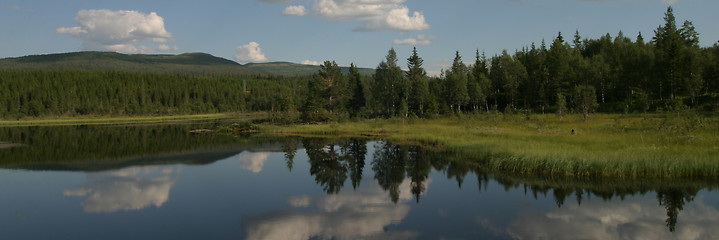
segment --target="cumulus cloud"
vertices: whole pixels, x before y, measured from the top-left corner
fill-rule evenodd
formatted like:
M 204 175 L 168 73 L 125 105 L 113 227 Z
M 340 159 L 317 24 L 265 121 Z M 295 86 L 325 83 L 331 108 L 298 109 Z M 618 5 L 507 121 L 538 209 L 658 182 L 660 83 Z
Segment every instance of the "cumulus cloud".
M 306 65 L 320 65 L 320 62 L 319 61 L 309 60 L 304 60 L 300 63 Z
M 265 161 L 267 161 L 271 153 L 267 152 L 260 152 L 256 153 L 248 152 L 243 152 L 236 156 L 239 160 L 241 168 L 252 172 L 257 173 L 261 172 Z
M 245 62 L 243 63 L 254 62 L 264 62 L 269 61 L 262 52 L 259 46 L 260 44 L 253 41 L 241 46 L 236 47 L 237 53 L 235 59 L 239 62 Z
M 362 188 L 354 192 L 344 192 L 334 195 L 324 195 L 312 197 L 308 196 L 295 196 L 288 198 L 288 202 L 294 207 L 308 207 L 313 202 L 317 207 L 315 212 L 290 210 L 283 212 L 273 212 L 248 220 L 245 226 L 247 233 L 246 239 L 309 239 L 313 238 L 326 239 L 416 239 L 419 233 L 406 231 L 398 232 L 385 231 L 387 226 L 401 222 L 409 213 L 410 207 L 407 203 L 412 200 L 411 188 L 409 179 L 405 179 L 399 187 L 400 195 L 397 205 L 391 201 L 387 194 L 377 183 L 370 180 L 364 180 L 362 186 L 372 186 L 366 188 Z M 425 186 L 431 181 L 428 180 Z
M 429 29 L 429 27 L 422 12 L 414 11 L 410 13 L 409 8 L 402 4 L 407 0 L 313 0 L 309 12 L 305 7 L 300 5 L 294 6 L 288 6 L 282 13 L 286 15 L 303 16 L 307 14 L 334 22 L 343 21 L 349 21 L 360 22 L 360 25 L 354 28 L 355 31 L 378 31 L 385 30 L 408 31 Z
M 581 207 L 576 205 L 569 205 L 546 213 L 528 212 L 523 213 L 515 220 L 510 223 L 507 229 L 507 233 L 514 238 L 519 239 L 710 239 L 719 234 L 719 228 L 714 227 L 719 220 L 719 210 L 707 203 L 701 198 L 696 198 L 695 204 L 687 205 L 679 215 L 680 220 L 674 233 L 669 232 L 665 225 L 666 215 L 666 210 L 654 201 L 646 200 L 626 200 L 619 202 L 595 202 L 583 203 Z
M 115 51 L 129 53 L 148 53 L 160 51 L 178 50 L 176 46 L 171 46 L 167 45 L 168 42 L 173 41 L 172 36 L 165 28 L 164 23 L 164 19 L 154 12 L 147 14 L 132 10 L 125 10 L 113 11 L 105 9 L 97 10 L 79 10 L 75 18 L 79 26 L 69 27 L 61 27 L 56 29 L 56 33 L 70 35 L 83 41 L 83 49 L 88 50 Z
M 397 45 L 427 45 L 431 44 L 431 40 L 434 39 L 434 36 L 428 35 L 420 34 L 415 37 L 410 37 L 403 39 L 396 39 L 392 42 Z
M 149 206 L 161 207 L 169 198 L 169 192 L 178 179 L 170 175 L 179 171 L 179 168 L 159 167 L 131 167 L 129 168 L 107 172 L 88 174 L 88 183 L 83 186 L 73 189 L 69 189 L 62 192 L 64 196 L 78 196 L 84 198 L 82 205 L 85 212 L 115 212 L 121 210 L 137 210 L 145 208 Z
M 286 16 L 305 16 L 307 13 L 307 11 L 305 7 L 301 5 L 297 5 L 299 6 L 288 6 L 283 10 L 282 14 Z

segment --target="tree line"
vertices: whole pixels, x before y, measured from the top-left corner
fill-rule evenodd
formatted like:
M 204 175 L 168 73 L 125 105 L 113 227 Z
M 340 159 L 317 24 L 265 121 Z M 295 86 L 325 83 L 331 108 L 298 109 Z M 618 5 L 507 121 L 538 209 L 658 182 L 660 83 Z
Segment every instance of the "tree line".
M 671 7 L 665 12 L 664 23 L 657 28 L 651 40 L 645 40 L 641 33 L 633 40 L 621 32 L 613 38 L 609 33 L 597 39 L 582 38 L 577 30 L 570 42 L 560 33 L 548 45 L 544 40 L 537 47 L 534 43 L 511 54 L 506 51 L 490 57 L 476 50 L 473 63 L 466 66 L 458 50 L 451 66 L 438 76 L 429 76 L 423 66 L 423 61 L 415 47 L 407 59 L 401 63 L 394 49 L 390 49 L 371 77 L 360 75 L 357 67 L 352 64 L 347 74 L 333 61 L 325 61 L 315 75 L 306 77 L 203 75 L 122 72 L 115 71 L 21 70 L 0 70 L 0 119 L 17 119 L 25 117 L 95 115 L 140 115 L 185 114 L 239 111 L 269 111 L 286 120 L 311 122 L 352 118 L 431 117 L 444 114 L 495 111 L 509 113 L 556 113 L 561 116 L 569 112 L 581 113 L 586 118 L 592 112 L 622 113 L 662 111 L 691 108 L 703 111 L 719 110 L 719 44 L 703 48 L 699 46 L 699 34 L 689 20 L 678 26 Z
M 676 110 L 691 107 L 705 111 L 719 110 L 719 44 L 703 48 L 699 46 L 699 35 L 690 21 L 686 21 L 678 28 L 671 6 L 664 16 L 664 24 L 655 29 L 655 36 L 647 42 L 640 32 L 634 41 L 621 32 L 614 38 L 609 33 L 597 39 L 582 38 L 577 30 L 571 43 L 560 32 L 548 47 L 544 40 L 538 47 L 534 43 L 511 54 L 505 50 L 499 55 L 488 57 L 477 49 L 473 64 L 465 65 L 460 54 L 456 52 L 452 66 L 436 77 L 429 77 L 422 66 L 423 62 L 415 47 L 406 62 L 407 70 L 402 70 L 394 49 L 389 50 L 384 60 L 378 65 L 372 79 L 363 79 L 351 72 L 347 75 L 341 75 L 335 62 L 326 61 L 308 86 L 309 92 L 302 110 L 304 121 L 320 121 L 343 116 L 386 117 L 426 117 L 442 114 L 455 114 L 464 112 L 499 111 L 510 113 L 521 111 L 543 113 L 556 111 L 560 116 L 568 112 L 582 113 L 586 119 L 589 113 L 596 111 L 620 113 Z
M 302 101 L 306 91 L 303 77 L 287 78 L 277 76 L 269 77 L 265 76 L 249 77 L 148 73 L 107 71 L 97 72 L 62 70 L 45 71 L 29 70 L 0 71 L 0 116 L 4 119 L 16 119 L 26 117 L 96 115 L 142 115 L 185 114 L 242 111 L 285 111 L 294 107 L 294 102 Z

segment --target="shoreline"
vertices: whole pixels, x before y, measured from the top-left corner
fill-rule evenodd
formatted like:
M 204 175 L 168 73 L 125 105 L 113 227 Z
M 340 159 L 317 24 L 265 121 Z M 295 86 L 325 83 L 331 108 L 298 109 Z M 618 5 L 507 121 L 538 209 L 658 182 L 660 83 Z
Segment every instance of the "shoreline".
M 219 120 L 230 121 L 261 119 L 264 113 L 217 113 L 215 114 L 174 115 L 158 116 L 137 116 L 99 117 L 84 116 L 80 117 L 68 117 L 40 119 L 8 120 L 0 120 L 0 127 L 17 127 L 40 126 L 63 126 L 86 125 L 125 125 L 129 126 L 148 125 L 177 124 L 184 122 L 190 122 L 208 120 Z

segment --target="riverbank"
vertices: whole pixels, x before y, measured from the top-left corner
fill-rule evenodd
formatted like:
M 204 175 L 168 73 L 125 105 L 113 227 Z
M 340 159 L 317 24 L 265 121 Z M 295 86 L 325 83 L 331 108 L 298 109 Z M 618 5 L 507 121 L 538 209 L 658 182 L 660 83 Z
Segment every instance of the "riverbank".
M 110 116 L 89 116 L 73 117 L 51 118 L 33 118 L 18 120 L 0 120 L 0 127 L 35 126 L 55 126 L 78 125 L 97 125 L 120 124 L 150 124 L 171 123 L 206 120 L 229 119 L 252 119 L 263 116 L 256 114 L 224 113 L 219 113 L 215 114 L 180 115 L 166 116 Z
M 691 113 L 644 114 L 640 115 L 598 114 L 585 122 L 580 115 L 569 115 L 561 119 L 554 115 L 506 115 L 498 114 L 481 114 L 447 118 L 406 120 L 401 119 L 379 120 L 368 120 L 353 122 L 307 125 L 263 126 L 261 131 L 278 134 L 290 134 L 320 136 L 344 135 L 349 136 L 363 136 L 387 139 L 394 141 L 440 146 L 442 150 L 452 154 L 455 159 L 478 165 L 486 170 L 532 175 L 575 177 L 605 177 L 622 178 L 649 177 L 670 178 L 719 178 L 719 133 L 719 117 Z

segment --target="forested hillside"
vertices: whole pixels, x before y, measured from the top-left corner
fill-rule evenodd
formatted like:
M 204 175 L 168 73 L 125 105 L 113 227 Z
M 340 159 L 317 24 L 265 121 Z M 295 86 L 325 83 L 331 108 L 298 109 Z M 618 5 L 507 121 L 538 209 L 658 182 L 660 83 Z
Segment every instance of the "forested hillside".
M 69 53 L 38 55 L 14 58 L 0 59 L 0 69 L 5 70 L 67 70 L 100 71 L 143 72 L 204 75 L 249 75 L 260 74 L 261 72 L 247 68 L 235 62 L 203 53 L 188 53 L 177 55 L 167 55 L 123 54 L 111 52 L 74 52 Z
M 245 111 L 301 112 L 303 121 L 318 121 L 356 117 L 429 117 L 441 114 L 494 111 L 508 113 L 582 113 L 586 119 L 593 112 L 621 113 L 683 110 L 691 108 L 699 111 L 712 112 L 719 110 L 719 43 L 709 47 L 699 47 L 699 34 L 689 20 L 678 26 L 671 7 L 665 14 L 664 23 L 657 28 L 653 37 L 647 39 L 640 33 L 633 39 L 620 32 L 613 38 L 609 33 L 597 39 L 582 38 L 578 30 L 569 41 L 560 33 L 549 43 L 532 44 L 512 53 L 507 52 L 489 57 L 477 50 L 474 57 L 474 64 L 466 66 L 459 52 L 455 52 L 453 65 L 437 77 L 428 77 L 418 50 L 414 49 L 405 61 L 398 58 L 394 49 L 390 49 L 385 59 L 377 67 L 371 77 L 364 75 L 353 64 L 346 72 L 333 61 L 325 61 L 312 76 L 285 77 L 281 76 L 225 74 L 192 74 L 205 65 L 209 68 L 242 67 L 232 61 L 219 59 L 206 54 L 187 54 L 175 56 L 157 55 L 154 60 L 133 60 L 134 55 L 116 55 L 128 69 L 47 70 L 62 67 L 41 67 L 44 59 L 52 64 L 83 66 L 73 62 L 74 54 L 52 55 L 54 59 L 29 57 L 3 60 L 0 65 L 9 70 L 0 70 L 0 118 L 12 119 L 35 116 L 120 115 L 174 114 Z M 188 70 L 164 74 L 157 71 L 134 71 L 159 67 L 177 66 Z M 113 54 L 88 52 L 79 55 L 96 54 L 103 56 Z M 287 114 L 289 120 L 296 120 L 296 114 Z M 25 63 L 37 68 L 21 68 Z M 405 62 L 408 70 L 401 71 Z
M 240 111 L 282 111 L 293 107 L 299 96 L 305 95 L 306 80 L 302 78 L 213 76 L 203 76 L 172 74 L 120 72 L 54 71 L 0 71 L 0 115 L 4 119 L 14 119 L 30 116 L 122 115 L 145 115 L 202 113 Z

